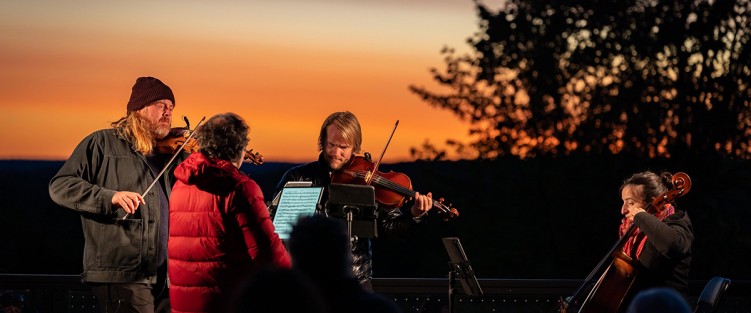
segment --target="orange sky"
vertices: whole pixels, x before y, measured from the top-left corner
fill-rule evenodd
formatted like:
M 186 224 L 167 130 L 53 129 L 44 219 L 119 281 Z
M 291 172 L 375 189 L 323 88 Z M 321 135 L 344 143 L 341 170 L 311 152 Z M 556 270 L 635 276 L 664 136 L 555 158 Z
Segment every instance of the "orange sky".
M 408 91 L 409 84 L 434 86 L 427 69 L 444 65 L 439 51 L 445 44 L 466 51 L 465 39 L 477 30 L 474 6 L 471 0 L 404 0 L 368 1 L 318 0 L 308 1 L 280 0 L 276 1 L 224 1 L 220 3 L 200 1 L 130 1 L 121 3 L 85 1 L 3 1 L 0 5 L 0 104 L 4 119 L 0 126 L 0 159 L 47 159 L 64 160 L 83 137 L 123 116 L 132 85 L 138 76 L 157 76 L 173 89 L 176 99 L 174 126 L 182 126 L 180 115 L 185 115 L 195 124 L 201 117 L 231 111 L 243 116 L 251 126 L 251 147 L 263 154 L 268 162 L 282 161 L 303 162 L 315 158 L 318 127 L 325 117 L 333 111 L 350 110 L 359 117 L 364 133 L 364 150 L 379 155 L 396 120 L 401 122 L 383 161 L 388 163 L 409 160 L 409 148 L 428 140 L 439 145 L 449 138 L 466 140 L 468 126 L 446 111 L 433 108 Z

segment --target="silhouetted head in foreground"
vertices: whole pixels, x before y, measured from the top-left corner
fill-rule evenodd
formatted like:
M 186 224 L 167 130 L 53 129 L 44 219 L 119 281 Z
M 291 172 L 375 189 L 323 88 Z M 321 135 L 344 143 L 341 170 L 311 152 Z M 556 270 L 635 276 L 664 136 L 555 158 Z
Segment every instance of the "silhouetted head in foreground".
M 634 298 L 628 308 L 627 313 L 690 313 L 691 309 L 687 302 L 680 293 L 673 289 L 665 287 L 658 287 L 645 290 L 638 293 Z
M 304 275 L 295 270 L 274 268 L 263 268 L 253 274 L 235 296 L 235 313 L 245 313 L 249 312 L 258 313 L 296 313 L 300 312 L 317 313 L 324 313 L 329 311 L 317 286 Z
M 328 308 L 334 313 L 348 313 L 352 312 L 365 313 L 398 313 L 402 310 L 391 300 L 382 295 L 366 291 L 354 276 L 352 272 L 352 260 L 348 242 L 349 238 L 342 222 L 319 214 L 302 218 L 293 227 L 288 244 L 289 250 L 292 260 L 293 268 L 310 277 L 314 282 L 318 284 L 326 300 Z
M 290 254 L 293 260 L 293 267 L 299 270 L 317 281 L 338 280 L 353 278 L 351 255 L 348 249 L 348 237 L 345 229 L 341 222 L 333 219 L 318 215 L 301 218 L 293 228 L 288 244 Z

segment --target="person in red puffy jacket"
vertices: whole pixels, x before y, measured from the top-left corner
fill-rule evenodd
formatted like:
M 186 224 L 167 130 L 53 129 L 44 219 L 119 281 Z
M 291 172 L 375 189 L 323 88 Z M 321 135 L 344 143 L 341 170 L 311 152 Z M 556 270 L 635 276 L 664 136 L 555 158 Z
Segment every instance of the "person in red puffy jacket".
M 228 309 L 234 292 L 255 269 L 268 266 L 287 268 L 291 267 L 290 257 L 275 231 L 258 184 L 238 170 L 242 163 L 248 142 L 249 128 L 242 118 L 232 113 L 214 115 L 196 132 L 197 139 L 200 147 L 199 151 L 192 154 L 175 169 L 176 180 L 170 200 L 170 215 L 168 253 L 168 267 L 172 312 L 224 312 Z

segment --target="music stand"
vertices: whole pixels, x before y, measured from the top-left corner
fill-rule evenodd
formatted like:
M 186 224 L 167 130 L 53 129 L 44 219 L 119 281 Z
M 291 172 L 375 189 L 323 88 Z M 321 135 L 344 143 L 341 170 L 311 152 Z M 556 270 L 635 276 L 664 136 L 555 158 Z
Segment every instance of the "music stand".
M 373 186 L 349 184 L 340 184 L 332 183 L 329 187 L 329 196 L 327 204 L 327 211 L 332 216 L 346 219 L 348 235 L 351 239 L 355 237 L 366 238 L 373 238 L 377 237 L 377 224 L 376 226 L 377 213 L 375 199 L 375 192 Z
M 483 292 L 478 281 L 462 247 L 459 238 L 455 237 L 446 237 L 442 239 L 445 247 L 450 259 L 449 266 L 450 266 L 449 277 L 448 304 L 450 313 L 454 312 L 453 300 L 455 293 L 455 285 L 457 278 L 461 283 L 464 293 L 473 297 L 483 297 Z

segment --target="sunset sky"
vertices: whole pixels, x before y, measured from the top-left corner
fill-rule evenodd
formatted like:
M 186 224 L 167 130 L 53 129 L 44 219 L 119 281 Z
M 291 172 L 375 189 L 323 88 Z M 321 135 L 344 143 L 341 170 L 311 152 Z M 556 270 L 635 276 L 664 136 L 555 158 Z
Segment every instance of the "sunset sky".
M 138 76 L 157 76 L 174 90 L 176 99 L 173 126 L 182 126 L 181 116 L 186 115 L 194 125 L 201 117 L 231 111 L 243 116 L 251 126 L 251 147 L 263 154 L 268 162 L 305 162 L 316 157 L 317 132 L 323 119 L 331 112 L 349 110 L 357 115 L 363 127 L 364 150 L 379 155 L 396 120 L 401 122 L 383 161 L 387 163 L 409 160 L 409 149 L 426 141 L 441 145 L 448 138 L 466 140 L 468 126 L 450 113 L 430 106 L 408 91 L 409 84 L 436 88 L 428 72 L 431 67 L 444 68 L 440 48 L 449 46 L 465 52 L 468 48 L 465 40 L 478 29 L 474 3 L 470 0 L 387 0 L 383 1 L 345 0 L 279 0 L 275 1 L 62 1 L 2 1 L 0 7 L 0 107 L 4 114 L 0 129 L 0 159 L 65 160 L 83 137 L 123 116 L 133 83 Z

